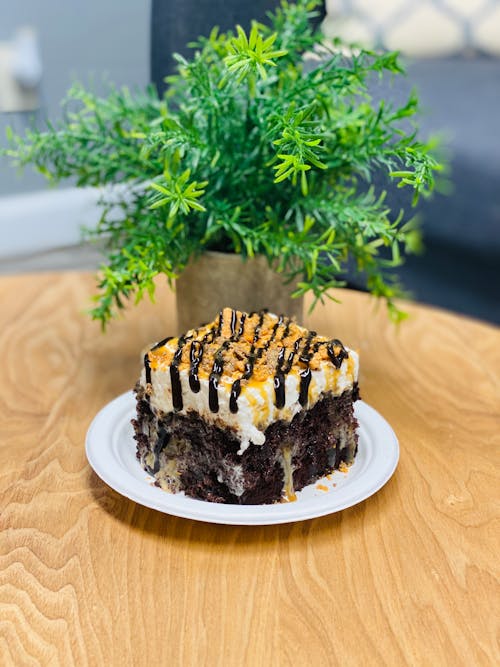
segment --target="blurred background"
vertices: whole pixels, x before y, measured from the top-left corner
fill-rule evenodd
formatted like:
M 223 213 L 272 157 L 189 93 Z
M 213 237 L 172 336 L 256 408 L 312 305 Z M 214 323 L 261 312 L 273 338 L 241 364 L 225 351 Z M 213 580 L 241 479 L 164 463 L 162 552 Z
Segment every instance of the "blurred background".
M 416 299 L 500 324 L 500 0 L 327 0 L 321 20 L 323 32 L 373 47 L 401 50 L 405 57 L 409 76 L 395 87 L 376 90 L 375 94 L 402 101 L 416 86 L 425 112 L 420 121 L 424 138 L 437 132 L 446 137 L 450 162 L 451 196 L 437 195 L 419 206 L 426 249 L 425 255 L 410 258 L 398 274 Z M 217 23 L 223 30 L 240 23 L 247 26 L 253 17 L 265 21 L 265 12 L 278 4 L 272 0 L 151 0 L 43 0 L 0 1 L 0 146 L 6 145 L 5 128 L 10 124 L 17 133 L 34 122 L 41 126 L 46 118 L 57 120 L 66 91 L 75 79 L 104 93 L 107 81 L 120 86 L 143 87 L 151 80 L 162 90 L 164 76 L 173 70 L 172 51 L 187 53 L 185 44 Z M 97 221 L 96 191 L 75 189 L 71 182 L 49 189 L 45 179 L 28 169 L 21 176 L 0 156 L 0 272 L 97 267 L 100 258 L 96 250 L 80 244 L 80 227 Z M 400 192 L 390 192 L 389 201 L 396 211 L 405 202 Z

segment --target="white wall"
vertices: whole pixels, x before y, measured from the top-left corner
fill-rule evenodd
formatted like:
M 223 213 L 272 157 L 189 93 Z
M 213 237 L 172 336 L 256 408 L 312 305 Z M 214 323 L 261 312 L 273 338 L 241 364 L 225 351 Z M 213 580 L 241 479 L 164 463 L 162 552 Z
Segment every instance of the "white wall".
M 38 35 L 43 67 L 43 75 L 41 87 L 41 108 L 37 115 L 39 123 L 45 116 L 53 120 L 59 116 L 61 101 L 74 79 L 88 84 L 92 82 L 92 87 L 99 92 L 105 90 L 105 79 L 117 85 L 144 86 L 149 80 L 150 24 L 150 1 L 144 0 L 0 0 L 0 41 L 8 41 L 12 39 L 16 30 L 26 24 L 34 27 Z M 44 179 L 29 168 L 21 177 L 4 159 L 0 158 L 0 196 L 47 187 Z M 17 131 L 21 131 L 31 123 L 31 117 L 24 114 L 0 114 L 0 147 L 5 143 L 5 127 L 9 124 Z
M 81 236 L 81 228 L 93 226 L 100 216 L 97 202 L 99 195 L 98 191 L 92 188 L 69 188 L 49 191 L 41 190 L 1 197 L 0 202 L 0 262 L 11 257 L 15 257 L 55 248 L 62 248 L 79 243 Z
M 149 82 L 150 24 L 150 0 L 15 0 L 0 0 L 0 42 L 11 40 L 18 28 L 27 25 L 34 27 L 38 36 L 43 66 L 43 77 L 41 87 L 41 108 L 37 115 L 37 122 L 42 123 L 43 118 L 57 119 L 60 113 L 60 102 L 74 79 L 90 85 L 98 92 L 105 90 L 106 80 L 120 86 L 143 87 Z M 20 175 L 4 158 L 0 158 L 0 272 L 16 270 L 57 267 L 60 262 L 57 251 L 79 243 L 81 225 L 89 225 L 98 218 L 97 193 L 93 189 L 78 190 L 69 183 L 50 189 L 45 180 L 30 168 Z M 26 114 L 0 114 L 0 146 L 5 145 L 5 127 L 9 125 L 21 133 L 33 120 Z M 87 263 L 95 263 L 96 253 L 89 250 Z M 71 264 L 71 256 L 65 251 L 63 262 Z

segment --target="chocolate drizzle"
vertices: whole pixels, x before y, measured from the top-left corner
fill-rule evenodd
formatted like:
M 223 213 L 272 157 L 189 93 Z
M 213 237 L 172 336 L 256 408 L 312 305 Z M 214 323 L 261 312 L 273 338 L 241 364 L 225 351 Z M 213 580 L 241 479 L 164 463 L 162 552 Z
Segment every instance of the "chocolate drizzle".
M 300 405 L 303 407 L 307 406 L 308 400 L 308 393 L 309 387 L 312 377 L 310 366 L 310 361 L 315 352 L 315 348 L 313 348 L 313 352 L 310 352 L 311 340 L 317 335 L 315 331 L 310 331 L 308 335 L 303 349 L 299 358 L 300 362 L 306 365 L 306 368 L 300 371 L 300 378 L 299 401 Z
M 256 363 L 270 347 L 277 338 L 282 346 L 277 358 L 274 376 L 275 406 L 279 409 L 284 408 L 286 403 L 286 377 L 290 373 L 298 354 L 298 361 L 301 365 L 300 371 L 299 402 L 302 407 L 306 407 L 308 403 L 309 388 L 312 378 L 310 362 L 322 345 L 326 345 L 328 357 L 337 370 L 349 354 L 337 338 L 330 341 L 313 341 L 317 334 L 313 331 L 308 332 L 306 336 L 299 336 L 287 345 L 286 341 L 290 333 L 292 321 L 281 314 L 274 324 L 267 340 L 259 346 L 261 331 L 267 311 L 254 312 L 249 315 L 242 312 L 238 323 L 238 310 L 231 309 L 230 336 L 222 341 L 213 356 L 214 360 L 208 380 L 208 398 L 210 410 L 216 414 L 219 410 L 218 386 L 224 370 L 224 355 L 231 344 L 236 342 L 243 336 L 246 321 L 259 315 L 254 328 L 251 345 L 244 363 L 244 371 L 240 377 L 233 381 L 230 392 L 229 407 L 231 413 L 238 413 L 238 401 L 243 383 L 252 377 Z M 188 335 L 180 337 L 170 367 L 173 409 L 177 411 L 183 410 L 183 399 L 179 368 L 186 343 L 191 340 L 189 351 L 189 385 L 192 393 L 198 393 L 201 388 L 199 376 L 199 369 L 206 347 L 223 335 L 224 311 L 221 310 L 218 318 L 200 340 L 196 340 L 197 330 Z M 144 358 L 146 384 L 151 382 L 151 368 L 148 353 Z M 156 344 L 151 352 L 165 345 L 172 338 L 168 337 Z M 287 351 L 292 344 L 292 348 L 287 356 Z M 281 328 L 281 337 L 277 337 Z
M 275 406 L 279 409 L 284 407 L 286 398 L 285 393 L 285 374 L 282 366 L 285 355 L 286 349 L 285 347 L 282 347 L 278 356 L 277 365 L 277 369 L 274 378 L 275 400 Z
M 308 402 L 308 394 L 309 386 L 311 381 L 312 375 L 309 365 L 306 369 L 300 372 L 300 383 L 299 402 L 302 407 L 306 406 Z
M 239 378 L 233 382 L 231 389 L 229 402 L 229 406 L 231 413 L 238 413 L 238 407 L 237 400 L 241 391 L 241 378 Z
M 190 359 L 189 382 L 191 390 L 195 393 L 200 392 L 200 384 L 198 376 L 198 369 L 203 357 L 205 345 L 212 342 L 215 338 L 222 326 L 222 314 L 219 315 L 220 320 L 218 326 L 213 326 L 204 336 L 201 341 L 193 340 L 190 350 Z
M 229 345 L 230 341 L 226 340 L 223 344 L 216 352 L 212 369 L 209 378 L 209 407 L 212 412 L 217 413 L 219 408 L 218 397 L 218 384 L 223 371 L 224 363 L 223 354 Z
M 236 329 L 237 311 L 233 309 L 231 315 L 231 321 L 230 325 L 231 333 L 231 337 L 235 336 Z
M 348 358 L 348 354 L 343 345 L 338 339 L 332 339 L 327 345 L 327 350 L 329 357 L 336 369 L 339 369 L 344 359 Z M 334 347 L 340 347 L 340 352 L 336 356 Z
M 153 351 L 162 347 L 174 337 L 170 336 L 163 339 L 157 343 L 152 347 L 150 351 Z
M 275 404 L 278 409 L 284 408 L 286 401 L 286 394 L 285 390 L 286 376 L 290 373 L 294 359 L 298 352 L 300 345 L 305 339 L 301 337 L 295 340 L 294 345 L 285 362 L 285 354 L 287 348 L 283 347 L 278 356 L 276 370 L 274 378 L 275 400 Z M 312 374 L 309 365 L 311 359 L 318 350 L 321 342 L 317 342 L 314 346 L 312 352 L 309 352 L 312 340 L 317 334 L 311 330 L 306 338 L 299 359 L 300 362 L 306 365 L 306 368 L 300 371 L 299 403 L 304 407 L 307 405 L 309 386 L 312 378 Z
M 230 322 L 231 337 L 225 341 L 219 348 L 215 354 L 214 358 L 214 362 L 211 373 L 209 377 L 209 407 L 212 412 L 217 413 L 219 408 L 218 395 L 218 384 L 224 368 L 224 353 L 231 343 L 237 342 L 244 332 L 244 328 L 247 315 L 242 312 L 239 325 L 236 329 L 237 321 L 237 311 L 233 309 L 231 313 L 231 324 Z M 230 397 L 230 408 L 233 413 L 238 410 L 232 410 L 231 405 L 231 399 L 233 394 L 234 382 L 233 384 Z M 222 310 L 220 316 L 221 320 L 219 324 L 219 331 L 222 331 Z M 260 322 L 261 327 L 264 317 L 264 313 L 262 313 Z
M 236 337 L 235 339 L 236 341 L 240 339 L 243 334 L 244 330 L 245 322 L 247 317 L 247 313 L 242 313 L 238 330 L 236 333 Z
M 269 349 L 271 342 L 275 339 L 277 332 L 277 331 L 282 324 L 284 320 L 284 316 L 280 315 L 272 330 L 270 338 L 268 340 L 265 345 L 265 349 Z M 289 323 L 290 321 L 288 320 L 287 326 L 284 332 L 283 338 L 283 340 L 286 336 L 285 337 L 285 332 L 287 332 L 287 328 L 289 331 Z
M 225 349 L 229 346 L 230 339 L 222 344 L 214 355 L 214 361 L 209 378 L 209 407 L 212 412 L 217 413 L 219 408 L 218 397 L 218 384 L 223 371 L 223 354 Z M 223 320 L 223 310 L 221 310 L 219 314 L 219 321 L 217 331 L 218 338 L 222 334 Z M 233 308 L 231 319 L 231 331 L 234 332 L 234 328 L 236 324 L 236 312 Z
M 230 410 L 233 413 L 237 413 L 238 409 L 237 400 L 241 392 L 241 382 L 244 380 L 248 380 L 252 375 L 255 362 L 262 354 L 262 348 L 259 353 L 256 349 L 256 343 L 259 337 L 264 318 L 267 311 L 264 310 L 260 311 L 259 318 L 254 330 L 252 345 L 245 364 L 245 370 L 241 378 L 234 381 L 231 388 L 229 404 Z M 258 313 L 251 313 L 250 316 L 251 317 Z
M 198 393 L 200 390 L 200 383 L 198 375 L 198 370 L 203 354 L 203 344 L 199 341 L 193 340 L 190 349 L 190 360 L 189 383 L 191 389 L 194 393 Z
M 151 383 L 151 368 L 149 358 L 149 353 L 144 354 L 144 361 L 145 375 L 146 383 Z M 163 346 L 173 338 L 170 336 L 163 339 L 154 345 L 150 350 L 151 352 Z
M 219 313 L 219 318 L 217 330 L 217 336 L 220 336 L 222 331 L 223 321 L 223 311 L 222 309 Z
M 170 374 L 172 394 L 172 402 L 174 410 L 178 411 L 182 410 L 183 406 L 182 388 L 181 384 L 179 371 L 178 367 L 182 358 L 183 348 L 187 338 L 183 336 L 179 338 L 177 350 L 174 355 L 172 363 L 170 366 Z
M 149 353 L 146 353 L 144 356 L 145 377 L 146 384 L 151 384 L 151 368 L 149 360 Z
M 274 380 L 274 384 L 276 399 L 276 407 L 283 407 L 285 403 L 284 376 L 281 367 L 286 349 L 283 346 L 278 356 L 277 371 Z M 271 345 L 272 341 L 276 338 L 276 334 L 279 328 L 283 323 L 285 319 L 284 315 L 280 315 L 272 330 L 271 335 L 263 347 L 258 349 L 256 359 L 260 358 L 265 350 L 268 350 Z M 285 340 L 290 330 L 290 321 L 287 317 L 285 328 L 281 340 Z M 244 374 L 242 379 L 248 380 L 252 375 L 255 358 L 248 373 Z M 231 412 L 237 412 L 238 407 L 235 402 L 232 408 L 230 403 Z M 236 380 L 238 396 L 241 390 L 240 381 Z M 254 346 L 251 348 L 254 349 L 256 340 L 254 335 Z M 262 325 L 262 321 L 258 327 L 259 331 Z

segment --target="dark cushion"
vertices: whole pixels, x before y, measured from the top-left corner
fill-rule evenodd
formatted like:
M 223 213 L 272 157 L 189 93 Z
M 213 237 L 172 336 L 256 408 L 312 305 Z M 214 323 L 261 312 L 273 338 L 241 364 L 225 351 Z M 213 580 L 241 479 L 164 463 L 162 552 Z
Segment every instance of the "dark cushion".
M 222 32 L 232 29 L 240 23 L 247 31 L 253 19 L 265 23 L 267 13 L 275 9 L 279 4 L 279 0 L 253 0 L 249 2 L 242 0 L 153 0 L 152 5 L 151 40 L 151 79 L 161 92 L 165 89 L 164 76 L 175 72 L 175 63 L 171 54 L 175 52 L 186 56 L 193 52 L 186 45 L 201 36 L 208 36 L 213 26 L 217 25 Z M 324 9 L 316 21 L 321 22 L 325 16 Z

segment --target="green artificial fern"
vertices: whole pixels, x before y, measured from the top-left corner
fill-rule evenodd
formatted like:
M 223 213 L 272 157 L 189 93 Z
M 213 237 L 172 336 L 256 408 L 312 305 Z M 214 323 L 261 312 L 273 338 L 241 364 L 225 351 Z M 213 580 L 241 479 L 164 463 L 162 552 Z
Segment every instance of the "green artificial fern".
M 89 237 L 106 240 L 107 260 L 100 273 L 92 316 L 104 325 L 133 295 L 137 303 L 146 292 L 153 298 L 155 275 L 164 274 L 171 280 L 180 274 L 191 257 L 210 249 L 251 255 L 263 254 L 296 285 L 295 295 L 313 292 L 315 302 L 337 286 L 348 262 L 357 268 L 372 293 L 385 298 L 395 321 L 404 317 L 394 303 L 400 292 L 391 270 L 402 263 L 403 254 L 419 248 L 418 232 L 401 211 L 394 221 L 385 202 L 385 193 L 370 185 L 374 173 L 384 171 L 388 179 L 413 190 L 413 203 L 433 190 L 435 173 L 440 167 L 432 153 L 432 144 L 419 141 L 415 128 L 406 129 L 419 110 L 415 94 L 400 108 L 384 102 L 374 103 L 368 91 L 374 77 L 401 75 L 402 71 L 397 54 L 353 49 L 348 54 L 338 39 L 328 44 L 311 26 L 318 1 L 300 0 L 294 4 L 283 1 L 266 26 L 255 22 L 248 34 L 238 25 L 235 32 L 219 33 L 217 29 L 193 45 L 193 57 L 188 60 L 176 54 L 178 74 L 167 79 L 169 88 L 162 99 L 151 86 L 141 94 L 113 89 L 102 99 L 77 84 L 68 92 L 65 119 L 45 131 L 31 130 L 23 137 L 11 135 L 8 153 L 18 165 L 32 164 L 53 181 L 75 176 L 79 186 L 122 185 L 111 192 L 104 190 L 102 218 Z M 304 53 L 316 51 L 321 41 L 320 59 L 313 68 L 305 66 Z

